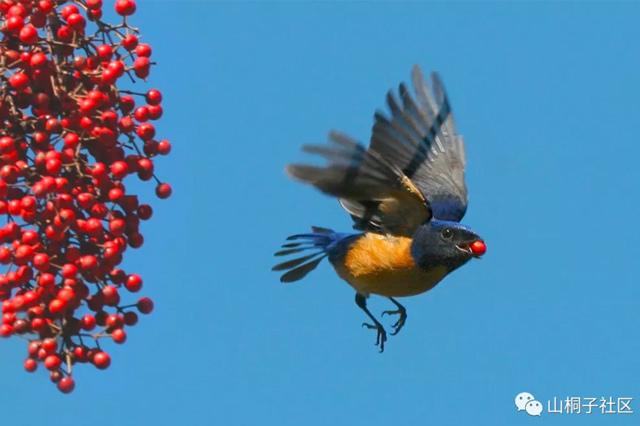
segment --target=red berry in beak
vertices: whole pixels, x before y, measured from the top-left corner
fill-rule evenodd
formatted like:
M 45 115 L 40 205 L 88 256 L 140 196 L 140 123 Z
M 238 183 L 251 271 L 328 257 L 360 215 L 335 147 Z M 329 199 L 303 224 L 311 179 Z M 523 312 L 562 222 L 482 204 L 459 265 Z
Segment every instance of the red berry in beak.
M 470 248 L 472 252 L 475 256 L 481 256 L 485 254 L 486 250 L 486 246 L 484 242 L 482 241 L 474 241 L 470 246 Z

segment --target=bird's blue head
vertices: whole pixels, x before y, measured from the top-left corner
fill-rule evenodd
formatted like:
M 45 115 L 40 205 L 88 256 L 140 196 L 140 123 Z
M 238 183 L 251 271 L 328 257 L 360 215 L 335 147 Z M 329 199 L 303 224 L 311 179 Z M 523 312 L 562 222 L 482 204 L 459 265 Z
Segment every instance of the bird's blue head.
M 411 253 L 419 267 L 426 270 L 443 265 L 448 267 L 451 272 L 463 265 L 474 257 L 479 258 L 484 252 L 485 247 L 482 239 L 471 229 L 459 223 L 433 219 L 418 227 L 414 234 Z

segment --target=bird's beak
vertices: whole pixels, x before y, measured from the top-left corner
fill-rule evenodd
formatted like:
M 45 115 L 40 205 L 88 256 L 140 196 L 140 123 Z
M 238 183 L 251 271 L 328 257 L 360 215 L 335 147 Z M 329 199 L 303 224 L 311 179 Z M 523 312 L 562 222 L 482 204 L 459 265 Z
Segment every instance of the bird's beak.
M 479 239 L 476 239 L 468 241 L 456 245 L 457 248 L 462 251 L 469 254 L 474 257 L 479 259 L 486 251 L 486 246 L 483 240 Z

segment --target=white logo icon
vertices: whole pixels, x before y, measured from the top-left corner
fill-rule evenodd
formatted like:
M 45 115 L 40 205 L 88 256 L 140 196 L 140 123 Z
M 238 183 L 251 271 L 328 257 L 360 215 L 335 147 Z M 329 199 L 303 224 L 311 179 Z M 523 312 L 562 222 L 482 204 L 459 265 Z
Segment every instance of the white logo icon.
M 535 399 L 533 395 L 527 392 L 522 392 L 516 396 L 515 400 L 515 404 L 519 411 L 526 411 L 529 415 L 534 416 L 539 416 L 543 410 L 542 404 Z
M 533 400 L 531 401 L 530 401 L 526 404 L 525 409 L 528 414 L 532 416 L 540 416 L 543 409 L 542 405 L 539 401 Z

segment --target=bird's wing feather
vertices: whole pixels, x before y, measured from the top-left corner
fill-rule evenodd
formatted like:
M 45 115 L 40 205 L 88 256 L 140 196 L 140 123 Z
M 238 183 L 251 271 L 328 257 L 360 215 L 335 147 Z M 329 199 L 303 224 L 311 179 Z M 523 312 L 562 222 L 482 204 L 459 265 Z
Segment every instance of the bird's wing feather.
M 288 165 L 286 171 L 293 178 L 312 185 L 324 193 L 339 198 L 342 205 L 352 216 L 356 222 L 356 229 L 381 231 L 399 235 L 411 235 L 418 226 L 431 218 L 432 214 L 428 202 L 419 190 L 398 167 L 373 149 L 367 149 L 346 135 L 334 131 L 329 134 L 329 144 L 325 146 L 309 145 L 302 147 L 304 151 L 324 157 L 329 163 L 324 167 L 301 164 Z
M 392 92 L 387 93 L 387 103 L 391 114 L 390 119 L 378 111 L 375 115 L 375 120 L 369 149 L 379 153 L 379 155 L 402 171 L 428 200 L 435 218 L 443 220 L 461 221 L 467 209 L 467 190 L 465 180 L 465 169 L 466 163 L 464 142 L 462 136 L 457 135 L 451 108 L 443 84 L 436 73 L 431 73 L 432 93 L 429 89 L 419 67 L 415 65 L 412 70 L 412 78 L 417 100 L 413 99 L 404 83 L 399 86 L 400 104 Z

